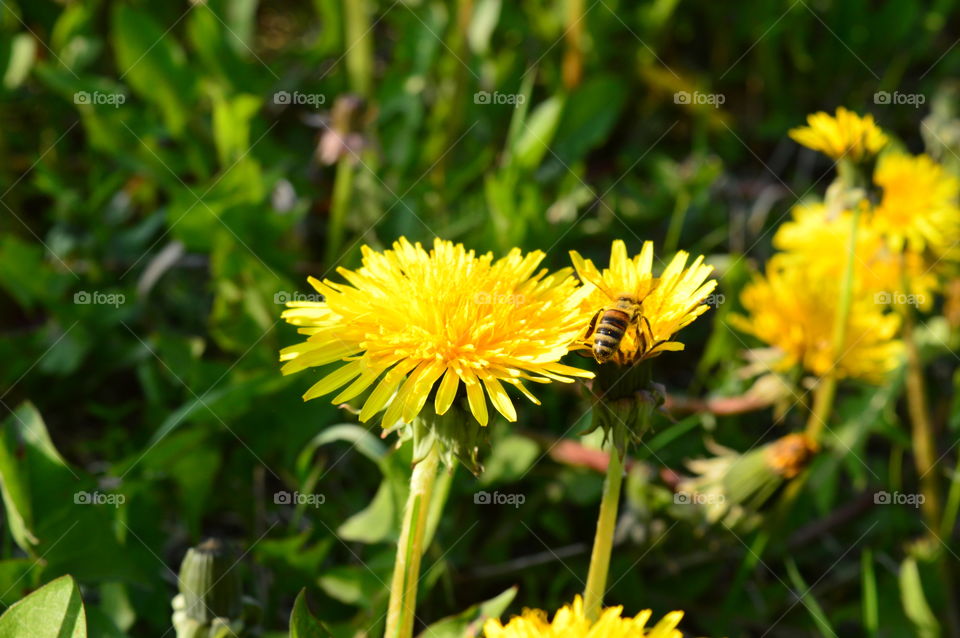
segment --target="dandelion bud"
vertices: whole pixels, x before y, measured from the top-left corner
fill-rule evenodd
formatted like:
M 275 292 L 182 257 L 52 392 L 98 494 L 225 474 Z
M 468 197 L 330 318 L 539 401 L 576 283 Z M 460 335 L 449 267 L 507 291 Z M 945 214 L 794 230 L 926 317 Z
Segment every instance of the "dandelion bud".
M 255 602 L 244 598 L 241 593 L 239 576 L 235 569 L 236 561 L 224 543 L 218 539 L 209 539 L 188 550 L 181 564 L 179 575 L 179 593 L 172 601 L 173 613 L 172 620 L 178 638 L 223 638 L 244 636 L 245 626 L 250 626 L 257 615 L 254 611 L 258 606 Z

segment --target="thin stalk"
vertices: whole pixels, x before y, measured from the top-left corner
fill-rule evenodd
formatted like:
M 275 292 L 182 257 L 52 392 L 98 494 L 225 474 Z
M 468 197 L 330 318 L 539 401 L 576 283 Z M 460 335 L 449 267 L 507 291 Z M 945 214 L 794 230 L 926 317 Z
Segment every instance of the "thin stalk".
M 584 26 L 584 0 L 567 0 L 566 31 L 565 30 L 566 47 L 562 64 L 562 74 L 564 87 L 568 92 L 577 88 L 581 81 L 583 73 L 583 47 L 582 43 Z
M 906 397 L 911 426 L 912 449 L 921 491 L 924 498 L 921 509 L 925 519 L 929 537 L 940 542 L 944 542 L 936 535 L 944 521 L 940 486 L 935 468 L 937 461 L 934 427 L 930 415 L 925 386 L 922 361 L 916 340 L 913 311 L 908 305 L 901 305 L 902 325 L 902 336 L 906 352 L 907 373 L 906 378 Z M 944 555 L 939 555 L 937 562 L 939 572 L 948 600 L 956 600 L 956 583 L 951 565 Z M 948 634 L 954 638 L 960 637 L 960 616 L 952 605 L 948 605 L 946 616 Z M 909 290 L 906 269 L 901 267 L 901 281 L 904 292 Z
M 905 309 L 902 333 L 907 356 L 906 399 L 912 427 L 912 450 L 924 500 L 922 508 L 928 526 L 933 530 L 938 529 L 942 521 L 941 514 L 942 510 L 939 485 L 935 471 L 936 455 L 933 426 L 929 416 L 921 359 L 915 337 L 912 313 Z
M 584 607 L 587 618 L 595 620 L 599 617 L 604 595 L 606 591 L 613 540 L 616 525 L 623 474 L 623 463 L 615 445 L 611 445 L 610 456 L 603 492 L 598 521 L 584 596 Z
M 951 476 L 951 481 L 940 529 L 940 536 L 943 538 L 951 538 L 953 529 L 955 528 L 958 514 L 960 511 L 960 461 L 959 459 Z
M 351 155 L 344 154 L 337 162 L 332 198 L 327 236 L 326 260 L 329 268 L 338 262 L 340 248 L 343 242 L 344 228 L 344 221 L 352 199 L 354 168 Z
M 410 481 L 410 491 L 405 509 L 391 584 L 385 638 L 412 638 L 421 559 L 423 552 L 432 495 L 439 462 L 439 449 L 434 444 L 427 456 L 414 467 Z
M 372 29 L 370 23 L 370 3 L 366 0 L 344 0 L 343 5 L 346 37 L 345 48 L 346 67 L 348 72 L 351 91 L 365 98 L 369 98 L 372 87 L 373 65 L 373 52 Z
M 829 419 L 836 393 L 837 381 L 837 367 L 844 352 L 850 311 L 853 297 L 857 234 L 859 222 L 860 208 L 854 207 L 851 222 L 851 230 L 848 247 L 848 255 L 833 327 L 832 343 L 834 366 L 818 385 L 814 399 L 814 405 L 807 423 L 806 432 L 813 440 L 819 442 L 824 427 Z

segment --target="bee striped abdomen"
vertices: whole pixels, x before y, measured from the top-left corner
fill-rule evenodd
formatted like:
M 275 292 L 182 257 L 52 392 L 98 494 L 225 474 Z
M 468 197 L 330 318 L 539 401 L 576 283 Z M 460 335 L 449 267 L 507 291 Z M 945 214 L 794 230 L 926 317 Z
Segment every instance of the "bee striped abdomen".
M 610 308 L 603 313 L 598 322 L 594 335 L 593 351 L 595 358 L 599 361 L 605 361 L 613 357 L 618 350 L 624 334 L 630 322 L 630 314 L 615 308 Z

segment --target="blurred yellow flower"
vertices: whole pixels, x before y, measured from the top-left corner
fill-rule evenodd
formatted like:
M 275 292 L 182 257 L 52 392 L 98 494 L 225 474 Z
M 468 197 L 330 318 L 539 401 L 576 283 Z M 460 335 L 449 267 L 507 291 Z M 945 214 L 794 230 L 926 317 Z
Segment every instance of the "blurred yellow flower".
M 482 425 L 488 424 L 487 395 L 495 408 L 509 421 L 516 421 L 516 410 L 502 383 L 510 385 L 538 404 L 522 380 L 571 382 L 575 376 L 590 377 L 591 373 L 558 363 L 587 321 L 581 302 L 582 291 L 569 269 L 548 275 L 546 269 L 536 270 L 545 255 L 538 251 L 523 255 L 518 248 L 495 262 L 491 254 L 478 255 L 458 244 L 436 238 L 431 252 L 400 237 L 391 250 L 377 252 L 364 245 L 360 270 L 337 269 L 347 283 L 308 279 L 324 300 L 290 302 L 282 316 L 307 336 L 307 341 L 281 350 L 284 375 L 312 367 L 336 364 L 336 368 L 307 391 L 304 400 L 326 395 L 349 383 L 332 401 L 336 404 L 355 398 L 379 380 L 362 406 L 360 420 L 366 422 L 391 402 L 382 421 L 386 429 L 400 421 L 409 422 L 419 414 L 433 391 L 435 414 L 444 414 L 450 407 L 462 382 L 472 416 Z
M 960 237 L 960 210 L 956 204 L 960 191 L 960 181 L 946 172 L 943 168 L 927 155 L 912 156 L 901 154 L 885 154 L 878 162 L 874 176 L 874 183 L 882 189 L 882 197 L 873 214 L 874 223 L 879 233 L 886 237 L 892 250 L 899 252 L 905 249 L 920 252 L 928 249 L 936 254 L 941 254 L 951 249 Z
M 699 257 L 687 268 L 688 253 L 680 250 L 658 278 L 652 272 L 653 242 L 645 242 L 640 253 L 629 259 L 624 241 L 615 240 L 612 245 L 609 267 L 600 272 L 590 259 L 585 259 L 575 251 L 571 251 L 571 257 L 578 274 L 590 290 L 583 303 L 583 308 L 589 317 L 594 317 L 622 297 L 626 296 L 641 304 L 641 314 L 649 324 L 650 338 L 640 337 L 640 331 L 647 332 L 647 326 L 628 327 L 619 345 L 618 361 L 625 365 L 656 356 L 665 351 L 680 351 L 685 347 L 681 342 L 671 340 L 675 334 L 709 309 L 704 302 L 717 286 L 716 280 L 706 281 L 713 268 L 703 264 L 703 256 Z M 592 348 L 592 336 L 581 342 L 583 348 Z
M 838 107 L 835 116 L 822 111 L 807 116 L 808 126 L 791 129 L 788 134 L 792 139 L 804 146 L 823 153 L 835 160 L 847 158 L 853 161 L 858 161 L 875 154 L 887 143 L 888 138 L 874 122 L 872 115 L 861 116 L 843 107 Z
M 867 211 L 859 217 L 854 261 L 856 294 L 871 295 L 877 300 L 893 304 L 908 303 L 925 309 L 931 307 L 939 280 L 923 255 L 912 251 L 901 253 L 894 252 L 877 229 L 872 214 Z M 852 226 L 852 211 L 832 212 L 824 203 L 797 205 L 792 211 L 792 219 L 779 227 L 773 239 L 774 246 L 783 252 L 778 258 L 782 264 L 815 272 L 817 277 L 825 279 L 834 278 L 840 282 L 846 270 Z M 904 274 L 908 288 L 904 290 Z
M 683 616 L 681 611 L 671 612 L 665 616 L 651 629 L 646 626 L 653 613 L 648 609 L 632 618 L 621 617 L 622 606 L 605 608 L 596 622 L 592 622 L 584 615 L 583 600 L 577 595 L 573 603 L 562 608 L 555 613 L 553 621 L 549 623 L 546 611 L 525 609 L 522 615 L 514 617 L 504 626 L 498 619 L 487 620 L 483 627 L 485 638 L 682 638 L 682 632 L 676 628 Z
M 776 348 L 782 355 L 775 368 L 788 369 L 798 364 L 818 377 L 833 372 L 840 378 L 851 377 L 879 383 L 887 373 L 899 364 L 902 354 L 902 343 L 895 338 L 901 321 L 897 314 L 884 312 L 886 305 L 878 302 L 873 295 L 855 294 L 852 301 L 846 337 L 837 354 L 839 359 L 834 369 L 833 330 L 839 296 L 839 278 L 821 275 L 802 264 L 790 264 L 778 255 L 768 262 L 766 276 L 757 278 L 745 287 L 741 294 L 741 301 L 749 316 L 733 316 L 730 321 L 734 326 Z

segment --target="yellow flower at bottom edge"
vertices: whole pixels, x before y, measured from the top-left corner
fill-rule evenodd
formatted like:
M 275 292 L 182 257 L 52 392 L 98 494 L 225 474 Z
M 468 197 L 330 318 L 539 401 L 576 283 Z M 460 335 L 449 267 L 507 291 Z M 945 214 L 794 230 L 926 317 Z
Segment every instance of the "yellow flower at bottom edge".
M 780 254 L 768 262 L 766 276 L 757 278 L 743 289 L 740 300 L 750 316 L 732 316 L 731 323 L 737 328 L 778 349 L 783 354 L 777 366 L 786 370 L 798 364 L 811 373 L 821 377 L 834 371 L 840 378 L 849 377 L 880 383 L 886 374 L 898 365 L 903 353 L 902 343 L 895 338 L 901 322 L 897 314 L 884 311 L 885 305 L 876 303 L 873 295 L 853 295 L 845 341 L 839 349 L 839 363 L 834 367 L 833 328 L 839 296 L 839 280 L 835 277 L 825 277 L 801 264 L 787 264 Z
M 571 251 L 571 257 L 580 279 L 594 287 L 583 303 L 584 310 L 593 318 L 616 302 L 619 297 L 626 296 L 641 304 L 640 319 L 632 326 L 628 326 L 619 345 L 618 359 L 625 365 L 658 355 L 665 351 L 682 351 L 685 344 L 671 340 L 675 334 L 709 309 L 704 302 L 717 286 L 716 280 L 706 281 L 713 268 L 703 264 L 704 257 L 699 257 L 687 268 L 688 253 L 680 250 L 658 278 L 653 275 L 653 242 L 645 242 L 640 253 L 631 259 L 622 240 L 615 240 L 612 245 L 609 267 L 600 272 L 591 260 L 582 258 L 576 251 Z M 582 348 L 591 348 L 591 338 L 581 343 Z
M 939 255 L 953 248 L 960 239 L 960 209 L 957 204 L 960 193 L 960 181 L 927 155 L 886 154 L 879 160 L 874 176 L 874 183 L 882 189 L 882 197 L 873 214 L 874 224 L 879 232 L 886 237 L 892 249 L 897 252 L 908 250 L 920 252 L 927 250 Z
M 643 611 L 633 618 L 622 617 L 622 606 L 605 608 L 595 623 L 585 617 L 582 598 L 578 595 L 571 605 L 565 606 L 556 612 L 552 622 L 548 622 L 546 611 L 526 609 L 521 616 L 513 617 L 505 626 L 497 619 L 487 620 L 483 627 L 485 638 L 682 638 L 682 632 L 676 628 L 683 616 L 683 612 L 675 611 L 666 615 L 652 628 L 645 627 L 652 614 L 650 610 Z
M 582 291 L 569 269 L 548 275 L 546 270 L 537 270 L 545 254 L 538 251 L 523 255 L 518 248 L 495 262 L 491 254 L 477 255 L 460 244 L 436 239 L 431 252 L 400 237 L 391 250 L 378 252 L 363 246 L 363 265 L 359 270 L 337 269 L 347 283 L 309 279 L 324 300 L 290 302 L 282 316 L 308 337 L 305 342 L 281 350 L 284 375 L 331 363 L 337 366 L 304 394 L 306 401 L 345 387 L 332 400 L 336 404 L 353 399 L 373 386 L 361 410 L 359 419 L 365 422 L 389 404 L 382 423 L 385 429 L 418 416 L 434 389 L 434 410 L 439 416 L 448 411 L 462 383 L 471 413 L 482 426 L 488 424 L 487 396 L 496 409 L 511 422 L 516 420 L 516 410 L 503 384 L 511 386 L 538 404 L 523 382 L 571 382 L 575 376 L 591 378 L 592 373 L 558 363 L 587 321 L 581 306 Z
M 854 265 L 857 290 L 883 304 L 911 303 L 922 309 L 930 308 L 939 286 L 938 278 L 923 254 L 908 250 L 901 253 L 893 253 L 884 237 L 877 231 L 871 211 L 867 211 L 859 217 Z M 819 278 L 841 281 L 846 271 L 852 225 L 852 211 L 833 213 L 822 203 L 796 205 L 792 211 L 792 219 L 779 227 L 773 239 L 773 245 L 784 252 L 777 257 L 781 264 L 814 271 Z M 908 286 L 904 290 L 904 277 Z
M 856 162 L 875 154 L 887 144 L 888 138 L 875 123 L 872 115 L 861 116 L 843 107 L 838 107 L 834 116 L 822 111 L 807 116 L 808 126 L 791 129 L 788 134 L 794 141 L 813 150 L 821 152 L 835 160 L 846 158 Z

